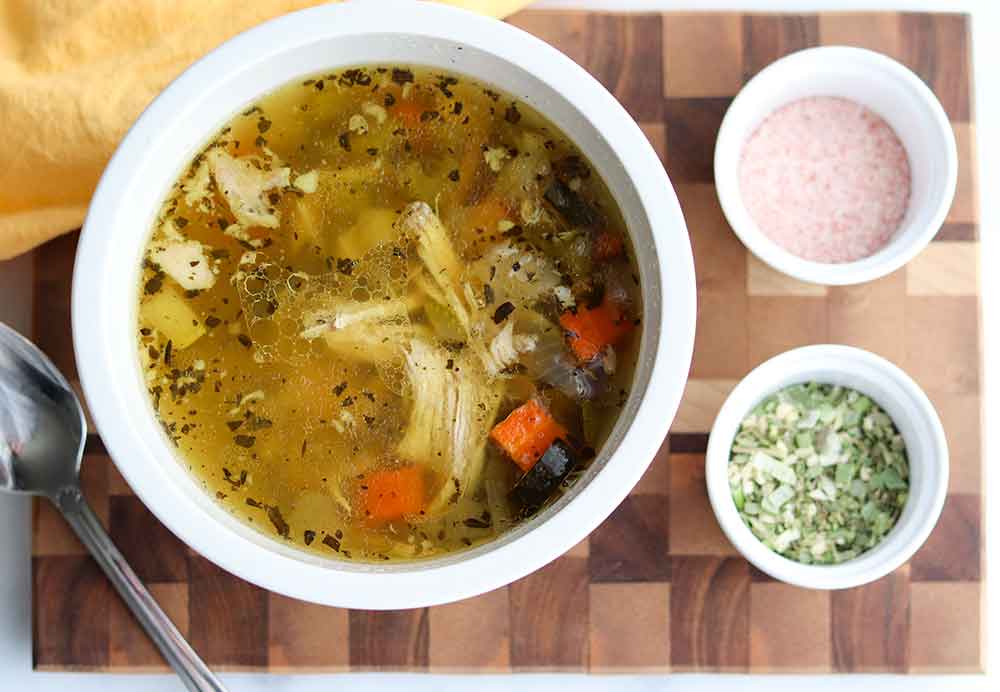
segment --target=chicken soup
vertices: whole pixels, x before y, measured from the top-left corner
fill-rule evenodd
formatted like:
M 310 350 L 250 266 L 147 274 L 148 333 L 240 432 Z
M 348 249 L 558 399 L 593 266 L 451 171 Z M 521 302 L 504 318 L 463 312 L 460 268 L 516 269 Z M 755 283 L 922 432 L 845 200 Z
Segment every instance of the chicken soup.
M 233 117 L 182 171 L 162 204 L 146 247 L 138 287 L 137 343 L 150 401 L 181 462 L 223 507 L 264 534 L 328 556 L 371 563 L 431 557 L 490 541 L 556 499 L 584 470 L 611 430 L 629 391 L 638 343 L 641 296 L 622 215 L 595 169 L 557 128 L 526 104 L 463 76 L 422 68 L 364 65 L 287 84 Z

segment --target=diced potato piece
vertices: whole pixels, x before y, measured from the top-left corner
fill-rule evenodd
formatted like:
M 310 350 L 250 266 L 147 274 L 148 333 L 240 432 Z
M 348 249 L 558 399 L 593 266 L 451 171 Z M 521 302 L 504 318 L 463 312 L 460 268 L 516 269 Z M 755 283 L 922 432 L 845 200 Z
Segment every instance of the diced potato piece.
M 318 188 L 345 191 L 351 189 L 360 189 L 373 184 L 382 178 L 384 172 L 382 163 L 380 159 L 372 159 L 362 164 L 346 166 L 333 171 L 327 170 L 319 170 Z
M 532 161 L 536 174 L 541 175 L 547 175 L 551 170 L 548 153 L 545 146 L 546 138 L 536 132 L 526 131 L 519 136 L 518 143 L 519 151 Z
M 164 272 L 186 290 L 202 290 L 210 288 L 214 285 L 216 278 L 209 263 L 205 246 L 197 240 L 180 241 L 169 240 L 165 242 L 157 242 L 150 246 L 150 259 L 161 267 Z
M 377 167 L 369 165 L 349 167 L 335 172 L 317 170 L 316 191 L 295 200 L 291 208 L 291 229 L 295 234 L 290 241 L 293 254 L 305 248 L 318 246 L 324 254 L 331 254 L 338 257 L 360 257 L 379 242 L 393 238 L 392 226 L 397 216 L 391 209 L 365 209 L 355 225 L 346 229 L 341 216 L 329 209 L 331 199 L 348 188 L 360 187 L 376 179 L 379 174 Z
M 336 251 L 339 256 L 355 258 L 360 258 L 381 243 L 390 243 L 399 235 L 394 225 L 399 217 L 392 209 L 365 208 L 360 214 L 357 223 L 350 229 L 338 236 L 336 240 Z
M 440 178 L 430 175 L 424 171 L 420 163 L 411 161 L 399 170 L 399 179 L 407 195 L 416 200 L 432 202 L 441 190 Z
M 364 114 L 374 119 L 376 123 L 380 125 L 386 121 L 387 117 L 387 110 L 381 106 L 371 102 L 367 102 L 362 105 L 362 110 Z
M 141 305 L 140 312 L 142 323 L 160 332 L 163 337 L 173 342 L 172 349 L 185 349 L 206 333 L 206 329 L 196 313 L 183 297 L 171 287 L 166 287 Z
M 310 491 L 302 494 L 296 499 L 288 518 L 289 523 L 293 526 L 322 526 L 329 521 L 330 516 L 338 510 L 350 514 L 351 510 L 350 505 L 340 506 L 337 498 L 331 495 L 314 491 Z
M 296 199 L 292 208 L 292 224 L 291 229 L 294 234 L 290 241 L 294 253 L 308 246 L 318 246 L 322 248 L 321 235 L 323 215 L 322 204 L 322 198 L 318 195 L 307 195 L 307 196 Z
M 297 176 L 292 182 L 293 186 L 297 188 L 304 193 L 310 194 L 315 192 L 318 188 L 319 174 L 318 170 L 312 170 L 308 172 Z

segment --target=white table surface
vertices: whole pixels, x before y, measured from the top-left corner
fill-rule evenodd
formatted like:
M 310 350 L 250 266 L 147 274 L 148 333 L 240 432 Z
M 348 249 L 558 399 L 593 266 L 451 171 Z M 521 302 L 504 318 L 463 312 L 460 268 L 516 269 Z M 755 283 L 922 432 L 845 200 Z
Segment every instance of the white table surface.
M 294 692 L 343 689 L 359 692 L 374 690 L 405 690 L 412 692 L 466 690 L 474 685 L 477 690 L 554 690 L 559 689 L 645 691 L 672 689 L 707 690 L 737 686 L 748 692 L 759 690 L 770 692 L 797 691 L 806 686 L 818 692 L 842 689 L 848 685 L 864 690 L 945 690 L 954 691 L 995 689 L 1000 679 L 1000 636 L 1000 574 L 987 568 L 1000 549 L 1000 529 L 995 508 L 986 502 L 987 570 L 987 647 L 990 672 L 985 676 L 850 676 L 682 675 L 605 677 L 561 674 L 504 676 L 453 676 L 410 674 L 279 675 L 257 674 L 225 674 L 221 677 L 232 692 L 271 690 Z M 1000 185 L 1000 161 L 986 152 L 1000 152 L 1000 51 L 1000 0 L 826 0 L 747 0 L 743 2 L 711 0 L 539 0 L 537 7 L 581 7 L 625 10 L 746 9 L 791 11 L 904 9 L 971 12 L 973 16 L 974 85 L 979 158 L 984 317 L 983 354 L 1000 343 L 1000 281 L 989 260 L 1000 258 L 1000 197 L 994 192 Z M 0 605 L 0 690 L 15 692 L 66 690 L 77 692 L 156 692 L 181 690 L 179 680 L 167 675 L 120 675 L 61 673 L 38 673 L 31 671 L 30 550 L 30 501 L 3 495 L 0 504 Z M 1000 446 L 1000 418 L 997 395 L 1000 390 L 1000 362 L 986 360 L 984 373 L 986 460 L 995 457 Z M 19 269 L 17 263 L 0 263 L 0 301 L 16 300 L 5 288 L 6 280 Z M 987 496 L 1000 493 L 1000 475 L 986 470 Z

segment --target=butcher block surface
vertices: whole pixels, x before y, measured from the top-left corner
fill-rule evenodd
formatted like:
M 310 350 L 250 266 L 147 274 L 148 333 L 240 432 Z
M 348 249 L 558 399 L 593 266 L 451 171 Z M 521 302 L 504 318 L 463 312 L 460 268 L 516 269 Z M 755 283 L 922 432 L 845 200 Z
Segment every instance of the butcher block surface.
M 936 14 L 625 14 L 526 11 L 509 20 L 565 52 L 599 79 L 638 121 L 669 172 L 688 223 L 697 268 L 699 321 L 691 378 L 674 426 L 645 476 L 619 508 L 585 541 L 547 567 L 505 588 L 452 605 L 407 611 L 371 612 L 314 606 L 267 592 L 219 569 L 183 545 L 155 519 L 124 483 L 92 428 L 83 468 L 84 490 L 114 540 L 168 614 L 210 665 L 221 670 L 300 671 L 395 670 L 449 672 L 976 672 L 983 670 L 983 481 L 981 451 L 981 375 L 977 205 L 974 166 L 968 16 Z M 833 342 L 865 347 L 902 366 L 926 390 L 943 418 L 951 452 L 951 481 L 943 515 L 925 546 L 902 568 L 870 585 L 834 593 L 804 590 L 776 582 L 748 565 L 722 536 L 709 506 L 703 478 L 707 431 L 725 395 L 751 368 L 779 352 L 805 344 Z M 905 268 L 872 283 L 836 289 L 806 285 L 777 274 L 751 257 L 726 224 L 713 187 L 713 145 L 722 116 L 742 84 L 773 60 L 800 48 L 835 44 L 859 45 L 886 53 L 911 67 L 937 93 L 954 127 L 961 164 L 954 206 L 934 243 Z M 34 664 L 38 670 L 163 671 L 164 663 L 94 563 L 48 503 L 37 502 L 33 519 Z M 22 281 L 0 318 L 22 322 L 71 380 L 78 381 L 70 337 L 69 300 L 76 233 L 50 242 L 16 264 L 18 276 L 4 278 L 4 286 Z

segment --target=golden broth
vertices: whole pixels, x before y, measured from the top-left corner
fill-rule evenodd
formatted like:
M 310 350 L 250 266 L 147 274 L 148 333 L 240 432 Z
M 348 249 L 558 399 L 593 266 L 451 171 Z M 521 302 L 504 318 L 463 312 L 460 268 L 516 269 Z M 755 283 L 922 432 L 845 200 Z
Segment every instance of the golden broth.
M 232 119 L 189 165 L 166 197 L 148 243 L 138 292 L 140 304 L 137 339 L 153 407 L 185 464 L 226 509 L 265 533 L 325 555 L 371 562 L 426 557 L 488 541 L 533 513 L 515 488 L 523 472 L 510 451 L 524 432 L 512 424 L 489 440 L 490 429 L 522 405 L 545 411 L 577 464 L 554 482 L 553 497 L 579 475 L 609 432 L 627 395 L 637 347 L 640 296 L 621 215 L 605 186 L 570 142 L 533 109 L 466 78 L 425 69 L 367 66 L 287 84 Z M 544 450 L 531 447 L 526 464 Z

